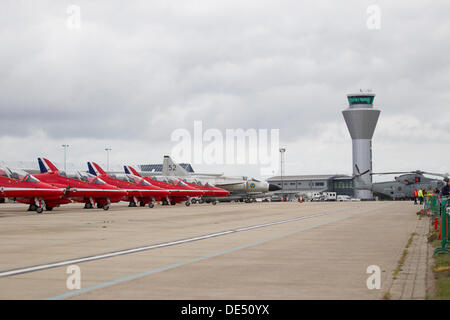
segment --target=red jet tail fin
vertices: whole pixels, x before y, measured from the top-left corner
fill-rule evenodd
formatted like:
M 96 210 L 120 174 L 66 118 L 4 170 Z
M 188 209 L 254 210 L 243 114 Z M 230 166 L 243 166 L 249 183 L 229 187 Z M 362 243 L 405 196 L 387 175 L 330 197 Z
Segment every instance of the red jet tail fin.
M 57 167 L 49 160 L 45 158 L 43 158 L 44 161 L 47 165 L 50 170 L 48 171 L 57 172 L 59 171 Z
M 136 176 L 141 177 L 141 175 L 132 167 L 131 166 L 127 166 L 131 173 Z
M 107 173 L 97 164 L 95 162 L 91 162 L 92 164 L 101 176 L 102 175 L 106 175 Z

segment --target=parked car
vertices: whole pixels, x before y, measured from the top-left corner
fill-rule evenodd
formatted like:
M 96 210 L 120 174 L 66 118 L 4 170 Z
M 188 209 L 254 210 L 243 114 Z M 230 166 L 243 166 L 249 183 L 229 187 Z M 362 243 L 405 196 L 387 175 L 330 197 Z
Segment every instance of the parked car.
M 351 201 L 351 197 L 347 195 L 338 195 L 337 197 L 337 201 L 341 202 L 346 201 Z

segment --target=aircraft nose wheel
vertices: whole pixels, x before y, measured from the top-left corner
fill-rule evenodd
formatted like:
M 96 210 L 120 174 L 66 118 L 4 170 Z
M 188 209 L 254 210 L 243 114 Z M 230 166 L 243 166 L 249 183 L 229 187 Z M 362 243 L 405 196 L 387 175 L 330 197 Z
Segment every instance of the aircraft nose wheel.
M 104 205 L 103 208 L 103 210 L 107 211 L 108 209 L 109 211 L 109 205 Z
M 152 202 L 149 203 L 149 208 L 153 208 L 154 207 L 154 203 Z

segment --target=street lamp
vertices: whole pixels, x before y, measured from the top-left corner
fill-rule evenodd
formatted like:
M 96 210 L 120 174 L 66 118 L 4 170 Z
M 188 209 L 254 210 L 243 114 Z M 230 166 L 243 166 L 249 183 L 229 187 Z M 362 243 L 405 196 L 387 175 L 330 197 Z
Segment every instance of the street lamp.
M 284 186 L 283 179 L 283 175 L 284 157 L 284 153 L 286 152 L 286 148 L 281 148 L 279 149 L 280 155 L 280 167 L 281 185 L 281 190 L 283 190 Z
M 67 148 L 70 146 L 67 144 L 63 144 L 62 146 L 64 149 L 64 172 L 67 172 L 66 162 L 67 156 Z
M 105 150 L 107 153 L 107 171 L 109 171 L 109 157 L 110 151 L 113 149 L 109 148 L 105 148 Z

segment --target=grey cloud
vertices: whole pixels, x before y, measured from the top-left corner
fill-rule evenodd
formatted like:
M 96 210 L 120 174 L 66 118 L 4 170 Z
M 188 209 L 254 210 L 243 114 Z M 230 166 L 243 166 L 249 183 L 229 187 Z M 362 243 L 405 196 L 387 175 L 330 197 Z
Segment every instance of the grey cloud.
M 0 33 L 2 40 L 0 55 L 0 104 L 2 109 L 0 136 L 25 136 L 42 129 L 49 138 L 134 139 L 148 143 L 168 141 L 172 131 L 178 127 L 191 128 L 194 120 L 204 120 L 205 127 L 226 128 L 280 128 L 282 141 L 292 142 L 304 137 L 315 138 L 318 124 L 342 120 L 340 113 L 347 105 L 345 94 L 363 88 L 373 88 L 377 94 L 376 103 L 387 117 L 409 114 L 422 115 L 428 112 L 441 117 L 427 117 L 431 128 L 450 115 L 448 110 L 450 63 L 448 58 L 450 25 L 445 14 L 450 5 L 445 1 L 435 1 L 432 5 L 419 1 L 378 1 L 382 12 L 382 27 L 379 32 L 366 29 L 366 9 L 370 2 L 353 0 L 344 4 L 323 0 L 302 2 L 294 1 L 137 1 L 127 7 L 120 1 L 80 1 L 82 24 L 81 30 L 69 30 L 65 27 L 67 3 L 47 1 L 37 3 L 8 1 L 0 16 Z

